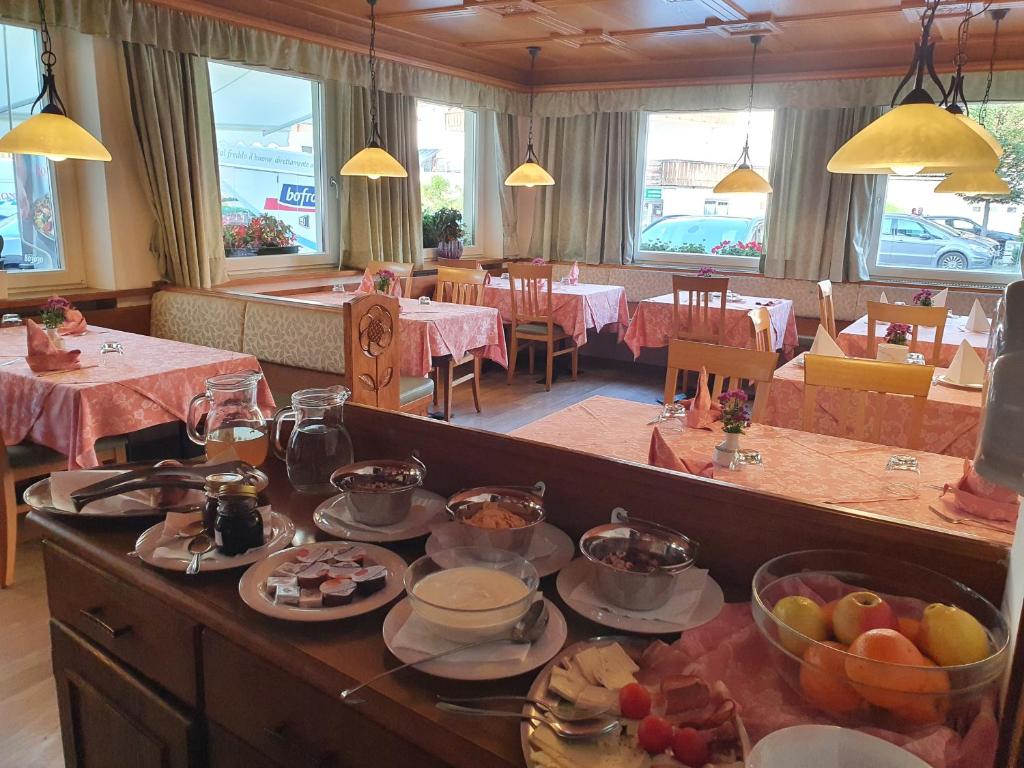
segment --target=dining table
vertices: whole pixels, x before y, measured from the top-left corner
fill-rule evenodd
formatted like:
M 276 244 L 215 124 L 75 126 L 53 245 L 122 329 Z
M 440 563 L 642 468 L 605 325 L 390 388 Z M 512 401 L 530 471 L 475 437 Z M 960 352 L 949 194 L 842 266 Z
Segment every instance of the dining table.
M 493 307 L 437 302 L 421 303 L 418 299 L 400 298 L 400 322 L 401 375 L 426 378 L 433 366 L 433 359 L 450 355 L 458 361 L 469 354 L 494 361 L 503 367 L 507 367 L 507 349 L 501 316 Z M 358 297 L 359 293 L 339 291 L 322 291 L 295 295 L 287 298 L 332 306 L 340 306 Z
M 7 446 L 27 440 L 67 455 L 69 468 L 86 468 L 98 465 L 95 444 L 100 438 L 127 434 L 155 425 L 186 420 L 191 398 L 205 391 L 207 378 L 222 374 L 262 370 L 255 356 L 90 325 L 85 334 L 63 337 L 67 349 L 81 350 L 80 368 L 35 374 L 24 359 L 27 351 L 26 326 L 0 328 L 0 431 Z M 258 403 L 265 414 L 272 414 L 275 403 L 265 379 L 258 384 Z M 103 353 L 99 350 L 106 343 L 120 343 L 123 353 Z
M 762 306 L 768 310 L 771 320 L 771 341 L 773 350 L 781 350 L 786 358 L 791 357 L 799 342 L 793 300 L 739 295 L 731 292 L 726 297 L 725 327 L 722 337 L 722 344 L 742 348 L 755 348 L 748 312 Z M 644 348 L 666 347 L 674 336 L 673 322 L 674 302 L 672 293 L 642 300 L 637 306 L 624 340 L 636 359 Z M 711 297 L 710 306 L 713 326 L 717 329 L 721 297 L 716 294 Z M 687 321 L 686 312 L 682 311 L 680 320 L 684 329 Z M 687 296 L 680 295 L 680 305 L 688 305 Z
M 962 342 L 966 340 L 978 353 L 982 360 L 986 360 L 990 331 L 971 331 L 966 329 L 967 317 L 950 314 L 945 326 L 938 358 L 934 364 L 945 367 L 949 366 Z M 840 331 L 836 339 L 837 344 L 849 357 L 868 357 L 868 317 L 864 315 Z M 919 346 L 917 351 L 923 352 L 930 362 L 936 329 L 922 326 L 919 330 L 918 340 Z M 883 342 L 888 323 L 876 322 L 876 341 Z
M 973 459 L 978 441 L 983 403 L 982 389 L 949 385 L 938 379 L 946 373 L 946 368 L 936 368 L 923 415 L 919 447 L 926 452 Z M 766 424 L 798 430 L 803 429 L 804 393 L 804 370 L 799 357 L 775 370 L 763 420 Z M 879 407 L 884 407 L 880 440 L 887 446 L 909 446 L 909 431 L 912 415 L 912 399 L 908 397 L 870 393 L 865 418 L 873 419 Z M 813 431 L 825 434 L 836 434 L 841 414 L 854 404 L 861 393 L 822 387 L 817 395 L 814 420 L 811 424 Z

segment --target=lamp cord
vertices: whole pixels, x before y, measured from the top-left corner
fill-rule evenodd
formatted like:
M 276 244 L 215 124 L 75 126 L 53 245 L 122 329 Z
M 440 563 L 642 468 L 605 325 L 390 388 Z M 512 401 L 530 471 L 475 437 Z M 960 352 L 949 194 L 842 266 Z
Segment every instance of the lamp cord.
M 749 140 L 752 127 L 752 113 L 756 71 L 756 59 L 759 46 L 763 39 L 762 35 L 754 35 L 750 38 L 753 48 L 750 73 L 750 81 L 748 93 L 748 104 L 747 115 L 748 119 L 744 146 L 738 166 L 742 166 L 745 163 L 750 166 L 749 149 Z
M 529 79 L 530 83 L 529 104 L 529 119 L 528 138 L 526 162 L 537 162 L 536 154 L 534 148 L 534 111 L 535 89 L 535 66 L 537 57 L 540 52 L 540 48 L 536 46 L 532 46 L 527 49 L 531 58 Z
M 367 0 L 370 7 L 370 29 L 369 52 L 370 86 L 370 92 L 371 144 L 383 144 L 379 128 L 378 109 L 378 98 L 376 72 L 376 23 L 375 10 L 376 0 Z
M 978 115 L 979 122 L 983 125 L 987 111 L 994 75 L 994 67 L 997 55 L 999 31 L 1002 20 L 1005 16 L 1005 11 L 999 12 L 994 11 L 993 14 L 995 25 L 993 36 L 993 41 L 985 90 Z
M 42 46 L 40 60 L 44 68 L 42 88 L 32 105 L 30 112 L 46 97 L 48 103 L 42 110 L 65 115 L 66 109 L 56 88 L 55 77 L 53 70 L 57 58 L 52 49 L 52 40 L 46 19 L 44 0 L 39 0 L 38 4 L 40 17 L 40 35 Z

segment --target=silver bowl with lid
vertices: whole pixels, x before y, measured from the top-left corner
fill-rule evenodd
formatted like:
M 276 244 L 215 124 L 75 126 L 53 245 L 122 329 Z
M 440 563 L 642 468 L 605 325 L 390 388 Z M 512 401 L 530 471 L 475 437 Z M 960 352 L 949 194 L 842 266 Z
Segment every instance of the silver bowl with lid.
M 524 556 L 528 551 L 536 530 L 547 517 L 543 502 L 545 486 L 542 481 L 531 487 L 487 486 L 466 489 L 452 496 L 448 501 L 446 508 L 449 519 L 459 523 L 459 540 L 462 545 L 488 547 L 509 551 Z M 502 512 L 513 515 L 525 524 L 512 527 L 489 527 L 482 525 L 478 515 L 489 517 L 500 516 Z
M 422 485 L 426 475 L 426 467 L 414 453 L 408 460 L 375 460 L 359 462 L 340 468 L 331 474 L 330 483 L 347 498 L 353 519 L 358 523 L 370 526 L 385 526 L 395 524 L 405 519 L 410 513 L 415 490 Z

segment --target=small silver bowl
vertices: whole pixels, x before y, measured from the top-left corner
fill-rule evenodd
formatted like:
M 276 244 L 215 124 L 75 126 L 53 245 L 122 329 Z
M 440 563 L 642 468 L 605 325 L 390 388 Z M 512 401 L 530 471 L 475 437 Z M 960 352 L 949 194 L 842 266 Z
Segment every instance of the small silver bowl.
M 614 605 L 631 610 L 654 610 L 664 605 L 672 595 L 678 575 L 694 565 L 698 544 L 681 533 L 662 526 L 633 520 L 627 523 L 609 523 L 592 528 L 581 537 L 580 548 L 583 555 L 592 563 L 596 576 L 595 583 L 599 594 Z M 650 561 L 649 568 L 630 570 L 605 561 L 615 557 L 636 562 Z
M 340 468 L 331 475 L 330 483 L 347 497 L 353 518 L 356 522 L 370 526 L 385 526 L 395 524 L 405 519 L 410 513 L 415 489 L 421 486 L 426 476 L 426 466 L 414 455 L 408 460 L 377 460 L 360 462 Z
M 547 517 L 543 504 L 544 484 L 539 482 L 530 489 L 490 486 L 473 488 L 461 491 L 450 498 L 446 507 L 449 518 L 461 524 L 460 539 L 462 545 L 488 547 L 512 552 L 523 556 L 527 553 L 536 530 Z M 496 504 L 527 521 L 525 526 L 514 528 L 485 528 L 472 524 L 471 519 L 489 503 Z

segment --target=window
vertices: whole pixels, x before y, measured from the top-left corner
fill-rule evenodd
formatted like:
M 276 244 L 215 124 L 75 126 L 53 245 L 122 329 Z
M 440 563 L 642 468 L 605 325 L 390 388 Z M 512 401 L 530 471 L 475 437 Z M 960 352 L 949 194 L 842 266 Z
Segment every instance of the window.
M 0 259 L 4 268 L 15 273 L 30 273 L 61 270 L 65 267 L 62 256 L 58 208 L 53 163 L 39 156 L 0 154 L 0 237 L 4 238 Z M 40 44 L 38 35 L 33 29 L 9 25 L 0 25 L 0 136 L 30 117 L 30 109 L 41 88 L 39 69 Z
M 218 155 L 222 211 L 227 257 L 321 253 L 325 251 L 325 218 L 320 202 L 322 167 L 320 110 L 320 83 L 308 79 L 215 62 L 209 64 Z
M 417 101 L 417 139 L 420 169 L 421 199 L 425 248 L 437 247 L 439 229 L 458 217 L 446 212 L 455 211 L 461 214 L 461 224 L 464 234 L 462 241 L 467 250 L 475 250 L 477 222 L 476 163 L 476 128 L 477 116 L 474 111 L 425 101 Z
M 746 112 L 651 113 L 646 141 L 645 181 L 640 216 L 638 261 L 698 263 L 757 268 L 759 260 L 758 250 L 737 245 L 752 243 L 762 244 L 768 195 L 716 195 L 712 190 L 720 180 L 733 170 L 747 133 L 748 121 Z M 773 111 L 753 111 L 750 123 L 750 152 L 754 169 L 768 178 L 774 116 Z

